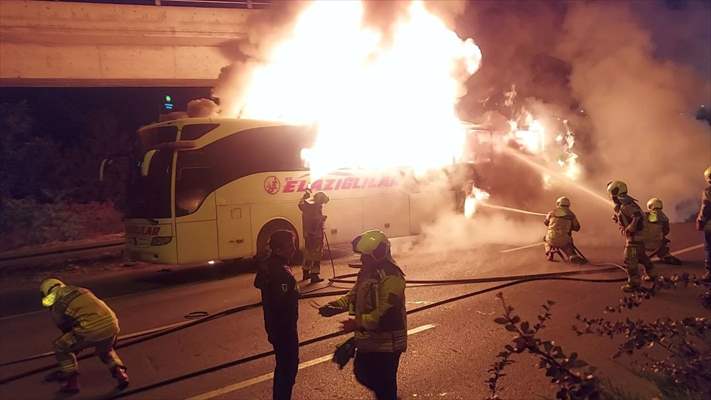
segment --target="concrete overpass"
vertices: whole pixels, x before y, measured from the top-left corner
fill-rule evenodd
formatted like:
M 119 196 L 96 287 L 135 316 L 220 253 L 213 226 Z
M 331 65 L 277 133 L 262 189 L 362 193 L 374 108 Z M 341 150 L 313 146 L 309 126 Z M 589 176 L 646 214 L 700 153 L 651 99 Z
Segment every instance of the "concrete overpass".
M 0 86 L 211 86 L 219 74 L 220 68 L 230 63 L 229 50 L 237 40 L 244 38 L 247 31 L 246 21 L 249 16 L 262 11 L 250 9 L 181 7 L 146 5 L 129 5 L 47 1 L 0 0 Z

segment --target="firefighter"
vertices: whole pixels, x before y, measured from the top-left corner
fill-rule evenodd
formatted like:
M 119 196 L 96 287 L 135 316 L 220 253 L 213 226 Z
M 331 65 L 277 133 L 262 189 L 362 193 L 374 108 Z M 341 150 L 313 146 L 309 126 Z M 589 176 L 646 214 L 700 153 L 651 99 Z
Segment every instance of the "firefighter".
M 556 209 L 548 213 L 544 219 L 544 223 L 548 228 L 544 239 L 545 243 L 545 253 L 549 261 L 553 261 L 554 255 L 556 252 L 567 261 L 576 264 L 585 264 L 585 259 L 578 254 L 574 246 L 572 236 L 572 231 L 579 231 L 581 227 L 576 215 L 570 210 L 570 200 L 563 196 L 556 199 Z
M 711 282 L 711 165 L 704 172 L 704 176 L 708 186 L 705 189 L 702 193 L 702 197 L 701 206 L 696 221 L 696 229 L 704 232 L 705 246 L 705 264 L 706 272 L 702 279 L 707 282 Z
M 272 345 L 274 350 L 276 363 L 274 371 L 273 388 L 273 400 L 291 399 L 299 362 L 299 342 L 297 329 L 299 292 L 297 283 L 294 277 L 288 262 L 296 251 L 295 238 L 291 231 L 281 230 L 272 234 L 269 240 L 270 256 L 260 267 L 255 277 L 254 286 L 261 290 L 265 328 L 268 340 Z
M 648 210 L 645 214 L 645 245 L 646 251 L 652 251 L 650 257 L 655 255 L 659 257 L 662 262 L 671 265 L 681 265 L 681 261 L 670 254 L 668 245 L 671 241 L 666 238 L 670 231 L 670 227 L 669 220 L 662 210 L 664 205 L 661 200 L 657 198 L 651 198 L 647 203 Z
M 648 274 L 652 271 L 653 265 L 647 256 L 643 239 L 643 235 L 645 220 L 644 215 L 636 200 L 627 194 L 627 185 L 621 181 L 611 181 L 607 186 L 607 190 L 611 197 L 615 205 L 614 209 L 615 213 L 612 220 L 620 226 L 621 233 L 625 238 L 625 248 L 624 252 L 625 260 L 628 276 L 628 282 L 621 287 L 625 292 L 630 292 L 634 291 L 640 287 L 640 278 L 639 263 L 642 263 L 646 269 L 644 275 L 645 279 L 651 279 Z
M 390 253 L 390 243 L 384 233 L 378 230 L 369 230 L 356 237 L 352 242 L 353 251 L 361 256 L 362 265 L 353 288 L 346 295 L 319 308 L 319 313 L 323 316 L 331 316 L 347 311 L 355 317 L 341 322 L 344 331 L 354 331 L 355 350 L 354 371 L 357 381 L 372 391 L 378 400 L 397 400 L 397 372 L 401 355 L 406 350 L 407 342 L 407 325 L 405 305 L 405 280 L 403 271 L 397 266 Z
M 60 368 L 47 376 L 45 380 L 64 382 L 60 389 L 64 393 L 79 393 L 77 353 L 86 348 L 94 348 L 96 353 L 104 364 L 108 365 L 112 375 L 117 381 L 119 390 L 126 388 L 130 384 L 125 365 L 119 357 L 114 348 L 115 343 L 119 330 L 118 320 L 114 312 L 88 289 L 66 285 L 61 281 L 55 278 L 44 279 L 40 286 L 42 298 L 42 305 L 49 310 L 56 325 L 63 333 L 53 344 L 55 355 Z
M 327 203 L 330 199 L 325 193 L 321 192 L 314 194 L 312 201 L 308 201 L 311 196 L 311 192 L 308 188 L 299 202 L 298 206 L 302 213 L 302 224 L 305 243 L 303 270 L 302 280 L 310 279 L 312 284 L 324 281 L 319 275 L 320 271 L 320 262 L 323 250 L 324 232 L 324 223 L 327 217 L 323 215 L 323 205 Z

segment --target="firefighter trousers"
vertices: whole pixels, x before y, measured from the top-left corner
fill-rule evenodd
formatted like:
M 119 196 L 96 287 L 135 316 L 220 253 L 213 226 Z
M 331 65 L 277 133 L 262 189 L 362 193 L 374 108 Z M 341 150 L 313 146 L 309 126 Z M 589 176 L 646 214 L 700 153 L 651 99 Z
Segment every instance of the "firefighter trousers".
M 639 264 L 641 263 L 645 268 L 647 274 L 651 273 L 653 266 L 652 262 L 646 254 L 644 243 L 632 242 L 626 242 L 624 253 L 624 262 L 627 270 L 628 278 L 628 283 L 632 286 L 638 286 L 640 283 L 640 275 Z
M 116 367 L 126 368 L 124 364 L 118 355 L 114 348 L 116 335 L 99 341 L 93 341 L 87 340 L 71 331 L 64 334 L 53 342 L 53 348 L 55 352 L 55 356 L 59 365 L 59 371 L 66 375 L 69 375 L 78 372 L 78 364 L 76 354 L 87 348 L 94 348 L 95 352 L 102 362 L 107 365 L 112 373 Z
M 375 393 L 377 400 L 397 400 L 397 373 L 401 352 L 368 352 L 356 351 L 354 362 L 354 372 L 357 381 Z
M 305 235 L 305 246 L 303 270 L 305 274 L 320 274 L 320 262 L 323 250 L 323 235 Z
M 270 338 L 275 354 L 275 359 L 276 363 L 274 371 L 273 388 L 273 400 L 290 400 L 298 369 L 299 359 L 299 343 L 298 336 L 295 332 L 272 337 Z

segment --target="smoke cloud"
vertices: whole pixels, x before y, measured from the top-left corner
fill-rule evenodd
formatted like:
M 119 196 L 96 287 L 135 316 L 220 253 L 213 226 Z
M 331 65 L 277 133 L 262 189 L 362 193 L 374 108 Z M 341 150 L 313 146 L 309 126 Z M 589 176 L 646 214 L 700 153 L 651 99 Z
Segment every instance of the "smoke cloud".
M 688 218 L 693 212 L 695 204 L 684 201 L 696 196 L 702 185 L 702 172 L 711 161 L 711 135 L 705 123 L 694 119 L 693 114 L 701 101 L 709 100 L 709 83 L 688 67 L 656 58 L 651 33 L 645 30 L 628 3 L 597 2 L 593 3 L 575 3 L 568 12 L 563 27 L 563 39 L 558 46 L 558 53 L 573 66 L 570 81 L 572 92 L 590 118 L 592 125 L 591 141 L 596 151 L 586 155 L 586 162 L 599 186 L 605 180 L 618 179 L 628 182 L 631 194 L 644 202 L 652 196 L 661 198 L 666 204 L 665 210 L 676 220 Z M 667 28 L 673 30 L 673 22 Z

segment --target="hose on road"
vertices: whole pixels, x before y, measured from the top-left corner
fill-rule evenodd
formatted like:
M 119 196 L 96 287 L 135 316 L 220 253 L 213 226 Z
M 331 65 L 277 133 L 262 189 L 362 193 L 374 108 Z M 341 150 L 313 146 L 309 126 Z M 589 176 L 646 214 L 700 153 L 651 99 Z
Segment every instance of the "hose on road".
M 575 275 L 598 274 L 616 271 L 625 268 L 620 265 L 612 263 L 590 264 L 603 268 L 599 268 L 536 274 L 503 276 L 484 278 L 472 278 L 441 280 L 407 280 L 408 287 L 414 287 L 502 282 L 506 283 L 489 288 L 466 293 L 461 295 L 442 300 L 410 310 L 406 313 L 411 314 L 459 300 L 522 283 L 546 280 L 559 280 L 600 283 L 622 282 L 627 278 L 601 279 L 587 279 L 570 277 Z M 119 337 L 116 348 L 123 348 L 154 339 L 197 325 L 261 306 L 261 302 L 238 306 L 227 309 L 214 314 L 187 321 L 175 323 Z M 212 372 L 272 355 L 274 351 L 269 351 L 250 356 L 184 375 L 144 387 L 129 390 L 118 394 L 111 398 L 123 397 L 182 380 Z M 14 381 L 55 368 L 54 364 L 41 367 L 12 376 L 0 380 L 0 384 L 4 384 Z M 333 291 L 302 294 L 301 299 L 307 299 L 347 294 L 348 289 Z M 339 331 L 306 340 L 299 344 L 303 346 L 340 336 L 347 333 Z M 354 283 L 354 280 L 344 279 L 354 277 L 358 274 L 352 273 L 333 277 L 329 279 L 329 285 L 318 290 L 327 288 L 334 283 Z M 3 366 L 21 363 L 52 356 L 54 352 L 48 352 L 1 364 Z M 93 354 L 86 354 L 77 358 L 81 360 L 94 356 Z M 197 315 L 206 312 L 198 310 Z

